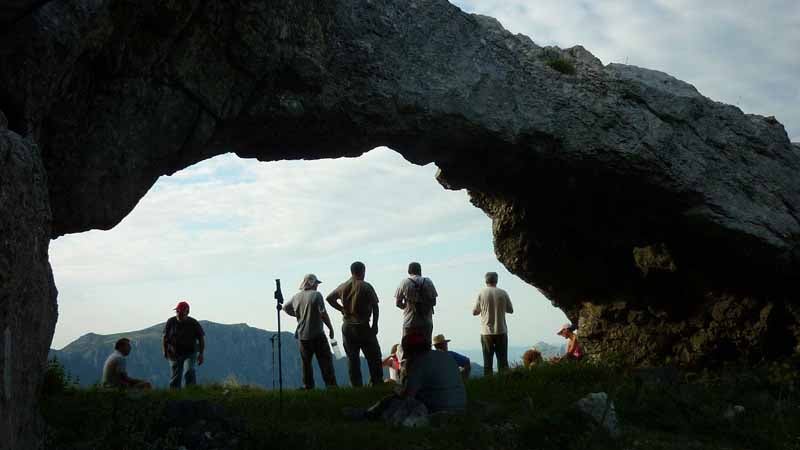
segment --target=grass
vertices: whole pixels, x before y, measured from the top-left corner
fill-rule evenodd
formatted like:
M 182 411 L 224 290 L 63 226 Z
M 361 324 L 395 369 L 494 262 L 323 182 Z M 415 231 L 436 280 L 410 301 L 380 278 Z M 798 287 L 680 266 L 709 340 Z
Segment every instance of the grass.
M 181 430 L 163 423 L 164 412 L 170 403 L 181 400 L 205 401 L 223 408 L 227 417 L 236 417 L 241 426 L 238 448 L 343 449 L 383 449 L 398 446 L 407 449 L 683 449 L 687 448 L 800 450 L 800 409 L 795 368 L 789 367 L 723 371 L 718 373 L 682 374 L 679 381 L 667 384 L 648 381 L 630 371 L 587 365 L 547 365 L 531 370 L 518 369 L 494 378 L 471 380 L 467 386 L 470 401 L 468 414 L 441 418 L 430 427 L 418 429 L 393 428 L 381 423 L 348 421 L 340 412 L 346 406 L 367 406 L 391 392 L 391 387 L 284 392 L 282 411 L 278 407 L 278 393 L 245 386 L 210 386 L 175 392 L 158 390 L 135 395 L 97 390 L 68 389 L 43 400 L 42 411 L 48 426 L 47 449 L 145 449 L 178 448 Z M 573 404 L 588 393 L 605 391 L 614 402 L 623 435 L 615 441 L 574 409 Z M 724 412 L 733 405 L 743 405 L 746 411 L 735 419 L 725 419 Z
M 557 58 L 553 58 L 548 60 L 546 64 L 553 69 L 563 74 L 570 75 L 576 75 L 576 67 L 572 62 L 567 59 L 560 57 Z

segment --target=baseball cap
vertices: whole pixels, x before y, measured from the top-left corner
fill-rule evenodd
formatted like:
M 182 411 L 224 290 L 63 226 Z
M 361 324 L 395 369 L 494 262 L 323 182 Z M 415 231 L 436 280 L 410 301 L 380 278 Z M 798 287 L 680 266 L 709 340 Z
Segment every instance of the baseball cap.
M 433 346 L 440 345 L 451 341 L 449 339 L 445 339 L 445 337 L 443 334 L 439 334 L 433 337 Z
M 308 289 L 314 287 L 319 284 L 323 282 L 317 278 L 315 274 L 310 274 L 305 275 L 299 289 L 303 290 Z
M 174 309 L 176 311 L 181 311 L 190 309 L 188 302 L 184 301 L 180 301 Z

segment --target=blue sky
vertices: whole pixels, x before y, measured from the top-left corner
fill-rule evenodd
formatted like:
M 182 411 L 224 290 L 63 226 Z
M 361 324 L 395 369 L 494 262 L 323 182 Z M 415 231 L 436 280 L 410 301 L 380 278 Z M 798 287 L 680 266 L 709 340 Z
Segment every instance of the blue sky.
M 168 177 L 162 177 L 130 215 L 112 231 L 93 231 L 59 238 L 51 243 L 50 254 L 59 293 L 59 319 L 53 344 L 58 349 L 86 332 L 113 333 L 144 328 L 166 320 L 178 299 L 189 299 L 194 317 L 225 323 L 244 323 L 269 330 L 276 327 L 272 296 L 273 278 L 281 277 L 286 295 L 293 293 L 305 272 L 315 272 L 323 281 L 323 294 L 348 277 L 348 266 L 356 258 L 367 263 L 367 276 L 381 297 L 381 343 L 384 350 L 399 339 L 401 312 L 393 306 L 392 295 L 410 260 L 419 260 L 440 291 L 436 332 L 446 333 L 456 348 L 479 348 L 479 323 L 469 312 L 486 270 L 500 272 L 500 285 L 509 291 L 517 312 L 509 318 L 510 345 L 529 345 L 541 340 L 559 342 L 554 332 L 566 318 L 535 290 L 504 270 L 493 254 L 490 219 L 470 204 L 465 191 L 446 191 L 434 180 L 436 166 L 414 167 L 393 151 L 382 147 L 355 159 L 261 163 L 227 154 L 208 160 Z M 512 32 L 527 34 L 540 45 L 584 46 L 605 62 L 623 62 L 664 71 L 695 85 L 705 96 L 741 107 L 745 112 L 777 116 L 795 142 L 800 140 L 800 13 L 796 2 L 628 1 L 623 2 L 475 0 L 454 2 L 467 11 L 495 16 Z M 293 328 L 295 320 L 284 316 L 284 327 Z M 339 315 L 331 310 L 338 336 Z

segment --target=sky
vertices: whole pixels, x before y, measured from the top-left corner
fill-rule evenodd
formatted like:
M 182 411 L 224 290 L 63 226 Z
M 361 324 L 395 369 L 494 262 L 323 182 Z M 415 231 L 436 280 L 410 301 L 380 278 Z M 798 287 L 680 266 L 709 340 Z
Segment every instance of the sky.
M 401 311 L 393 306 L 393 293 L 406 273 L 408 261 L 421 261 L 424 275 L 432 278 L 440 294 L 435 316 L 435 333 L 445 333 L 455 349 L 479 349 L 479 321 L 469 313 L 486 271 L 496 271 L 516 310 L 508 319 L 511 346 L 527 346 L 539 341 L 561 343 L 554 331 L 567 319 L 534 288 L 506 271 L 493 254 L 490 218 L 469 203 L 466 191 L 446 191 L 435 181 L 436 165 L 414 166 L 390 149 L 378 148 L 358 158 L 310 161 L 257 162 L 226 154 L 205 161 L 170 176 L 161 177 L 128 217 L 112 230 L 88 232 L 60 237 L 50 244 L 50 257 L 59 293 L 59 317 L 52 347 L 60 348 L 87 332 L 106 334 L 137 330 L 165 322 L 178 300 L 189 300 L 195 318 L 223 323 L 244 323 L 271 331 L 278 328 L 272 295 L 275 278 L 281 278 L 285 297 L 294 294 L 304 274 L 313 271 L 323 282 L 319 289 L 325 294 L 349 276 L 349 263 L 359 259 L 367 264 L 367 279 L 375 287 L 381 302 L 379 341 L 385 351 L 400 338 Z M 692 1 L 462 0 L 454 3 L 466 11 L 495 16 L 510 32 L 528 34 L 538 45 L 584 46 L 603 61 L 631 64 L 667 72 L 696 86 L 705 96 L 740 107 L 744 112 L 777 116 L 794 142 L 800 140 L 800 4 L 793 1 Z M 341 315 L 329 308 L 339 339 Z M 283 315 L 282 328 L 293 331 L 296 321 Z

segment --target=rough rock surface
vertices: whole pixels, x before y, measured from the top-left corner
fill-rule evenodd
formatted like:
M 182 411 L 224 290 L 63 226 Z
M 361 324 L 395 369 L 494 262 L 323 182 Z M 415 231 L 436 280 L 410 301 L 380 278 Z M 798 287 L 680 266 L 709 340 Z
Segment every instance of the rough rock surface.
M 598 392 L 596 393 L 590 393 L 576 402 L 575 405 L 578 410 L 592 419 L 595 425 L 601 426 L 611 436 L 615 438 L 619 437 L 620 431 L 614 403 L 610 400 L 605 392 Z
M 0 111 L 0 447 L 11 449 L 26 449 L 34 446 L 37 421 L 35 396 L 42 377 L 43 367 L 56 322 L 56 293 L 48 259 L 48 249 L 50 237 L 50 214 L 45 173 L 37 146 L 6 128 Z
M 751 115 L 701 96 L 692 86 L 659 72 L 619 64 L 604 65 L 583 48 L 540 47 L 527 37 L 506 32 L 493 18 L 466 14 L 443 0 L 112 1 L 108 0 L 15 1 L 0 12 L 0 104 L 11 130 L 41 148 L 53 218 L 51 236 L 113 226 L 129 213 L 158 177 L 225 151 L 265 160 L 353 156 L 386 144 L 414 163 L 436 162 L 443 186 L 469 189 L 473 203 L 492 217 L 497 256 L 510 270 L 537 287 L 581 325 L 585 348 L 598 357 L 617 352 L 639 364 L 674 358 L 693 364 L 720 357 L 759 359 L 768 346 L 776 357 L 798 351 L 798 301 L 788 288 L 800 265 L 800 153 L 776 118 Z M 19 232 L 18 248 L 46 258 L 46 244 L 35 239 L 37 231 Z M 42 359 L 53 323 L 24 329 Z M 25 306 L 53 312 L 51 290 L 40 287 Z M 9 227 L 32 211 L 17 202 L 0 212 Z M 39 276 L 45 262 L 35 258 L 18 270 Z M 30 184 L 3 177 L 11 192 L 32 192 Z M 45 198 L 28 208 L 47 208 Z

